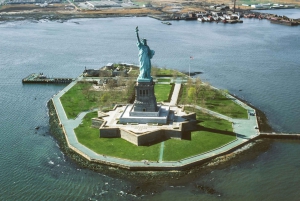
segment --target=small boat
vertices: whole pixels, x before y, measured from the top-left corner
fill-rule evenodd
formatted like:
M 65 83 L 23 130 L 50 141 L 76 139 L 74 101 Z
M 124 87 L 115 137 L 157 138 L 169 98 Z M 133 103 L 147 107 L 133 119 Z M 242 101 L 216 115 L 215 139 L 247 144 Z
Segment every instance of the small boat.
M 214 16 L 212 17 L 214 21 L 218 21 L 219 19 L 219 17 L 218 16 Z
M 237 20 L 227 20 L 228 23 L 233 24 L 237 23 L 239 21 Z
M 173 25 L 169 22 L 161 22 L 162 24 L 171 25 Z
M 209 21 L 208 17 L 203 17 L 203 21 L 205 22 Z
M 212 22 L 213 20 L 212 16 L 208 16 L 207 19 L 208 22 Z
M 199 17 L 196 19 L 200 22 L 204 22 L 203 19 L 203 17 Z

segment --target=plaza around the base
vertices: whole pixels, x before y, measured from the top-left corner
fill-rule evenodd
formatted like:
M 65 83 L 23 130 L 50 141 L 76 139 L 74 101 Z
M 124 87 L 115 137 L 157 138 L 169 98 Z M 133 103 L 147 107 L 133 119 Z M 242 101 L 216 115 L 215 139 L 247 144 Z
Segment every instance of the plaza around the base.
M 63 130 L 69 147 L 88 160 L 92 162 L 96 162 L 100 163 L 132 170 L 180 170 L 207 161 L 211 159 L 231 152 L 258 137 L 259 135 L 258 125 L 254 109 L 242 102 L 229 95 L 235 102 L 245 108 L 248 112 L 248 119 L 234 119 L 218 113 L 196 106 L 197 109 L 203 110 L 210 114 L 222 119 L 225 119 L 232 122 L 233 130 L 236 135 L 236 139 L 229 143 L 213 150 L 177 161 L 165 161 L 161 160 L 157 161 L 135 161 L 98 154 L 78 142 L 74 129 L 81 123 L 84 116 L 91 111 L 82 112 L 82 113 L 78 115 L 76 119 L 68 119 L 59 98 L 77 83 L 77 82 L 85 78 L 80 76 L 52 98 L 61 126 Z M 171 108 L 176 105 L 177 99 L 179 93 L 178 89 L 181 83 L 176 83 L 171 100 L 167 105 Z M 155 129 L 155 125 L 151 126 L 146 124 L 134 128 L 129 124 L 127 129 L 138 133 L 138 130 L 143 131 L 143 129 Z M 174 130 L 174 124 L 170 129 Z M 249 113 L 254 114 L 254 117 Z

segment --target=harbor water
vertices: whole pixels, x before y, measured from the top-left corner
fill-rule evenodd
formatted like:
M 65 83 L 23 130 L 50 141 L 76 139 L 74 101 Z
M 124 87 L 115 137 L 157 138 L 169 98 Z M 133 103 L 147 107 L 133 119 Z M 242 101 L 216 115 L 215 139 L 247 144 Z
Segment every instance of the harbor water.
M 127 17 L 129 18 L 74 19 L 63 22 L 42 20 L 38 21 L 30 21 L 0 22 L 0 127 L 1 143 L 0 200 L 136 200 L 140 199 L 151 200 L 271 200 L 297 200 L 300 195 L 299 157 L 300 145 L 299 140 L 263 140 L 264 148 L 254 146 L 233 160 L 220 167 L 215 167 L 205 171 L 191 171 L 190 176 L 148 183 L 121 178 L 81 168 L 61 152 L 58 144 L 49 131 L 49 118 L 46 104 L 49 99 L 66 85 L 38 84 L 22 84 L 21 79 L 32 73 L 42 73 L 50 77 L 69 77 L 74 78 L 83 72 L 84 68 L 99 68 L 111 62 L 138 63 L 135 27 L 139 25 L 140 37 L 148 39 L 148 45 L 156 52 L 151 63 L 158 66 L 175 69 L 182 71 L 202 71 L 200 78 L 216 87 L 225 89 L 250 103 L 265 113 L 271 126 L 278 132 L 300 133 L 300 97 L 299 88 L 300 66 L 300 26 L 293 27 L 273 24 L 266 20 L 247 19 L 241 24 L 203 23 L 195 21 L 172 21 L 172 26 L 167 26 L 152 18 Z M 300 11 L 295 9 L 278 11 L 283 15 L 300 19 Z

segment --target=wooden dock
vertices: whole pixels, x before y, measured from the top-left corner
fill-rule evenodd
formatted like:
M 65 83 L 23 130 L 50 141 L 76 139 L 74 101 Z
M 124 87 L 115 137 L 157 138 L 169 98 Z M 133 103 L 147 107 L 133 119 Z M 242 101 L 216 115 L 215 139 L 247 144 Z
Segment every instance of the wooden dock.
M 38 73 L 40 74 L 34 73 L 33 73 L 22 79 L 22 83 L 37 83 L 54 84 L 70 83 L 75 79 L 71 78 L 49 78 L 43 75 L 43 73 Z

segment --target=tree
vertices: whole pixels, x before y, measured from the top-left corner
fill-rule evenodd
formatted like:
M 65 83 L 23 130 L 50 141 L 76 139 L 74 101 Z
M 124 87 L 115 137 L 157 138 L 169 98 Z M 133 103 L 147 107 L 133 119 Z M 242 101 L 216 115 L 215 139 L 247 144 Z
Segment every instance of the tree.
M 193 80 L 190 78 L 188 78 L 186 85 L 189 90 L 190 86 L 191 88 L 193 84 Z
M 157 66 L 152 66 L 151 71 L 152 76 L 157 76 L 159 69 Z
M 202 80 L 201 82 L 200 78 L 196 78 L 194 86 L 195 86 L 195 94 L 198 99 L 199 96 L 201 91 L 202 85 Z
M 130 102 L 131 98 L 135 92 L 134 93 L 135 80 L 133 79 L 128 79 L 126 82 L 126 87 L 124 91 L 125 94 L 123 95 L 127 97 L 127 102 Z
M 85 82 L 82 86 L 82 92 L 85 96 L 88 100 L 90 97 L 91 92 L 90 89 L 90 84 L 86 83 Z
M 106 84 L 106 88 L 109 90 L 112 90 L 116 85 L 116 80 L 112 79 L 108 79 Z
M 196 90 L 195 87 L 190 87 L 188 90 L 188 94 L 189 102 L 195 102 L 196 98 L 196 93 L 195 95 Z
M 177 70 L 173 70 L 172 72 L 172 76 L 175 80 L 178 76 L 179 72 Z
M 111 77 L 112 75 L 112 71 L 110 70 L 104 70 L 100 69 L 99 72 L 99 77 Z

